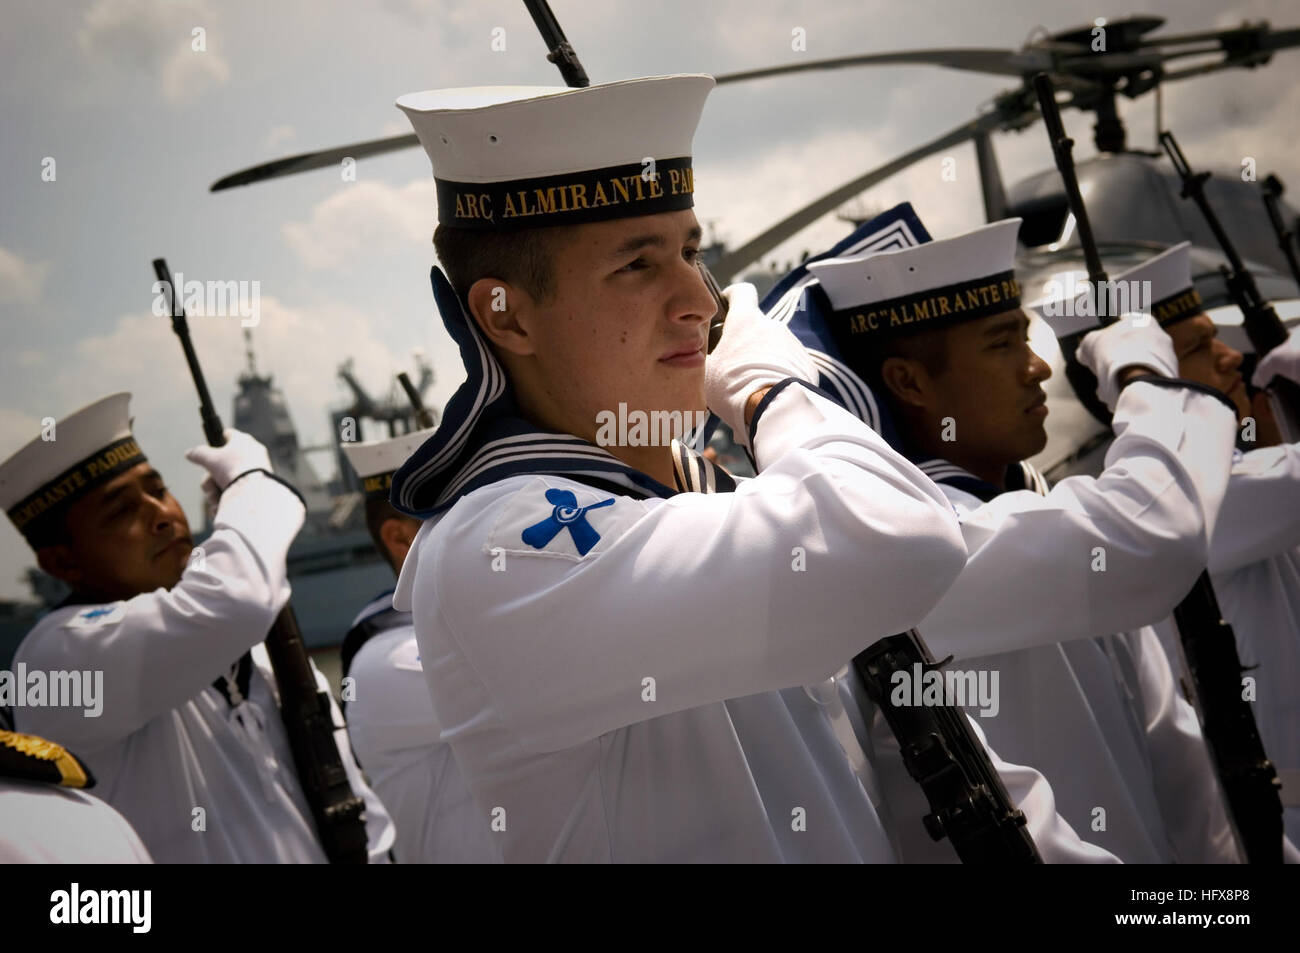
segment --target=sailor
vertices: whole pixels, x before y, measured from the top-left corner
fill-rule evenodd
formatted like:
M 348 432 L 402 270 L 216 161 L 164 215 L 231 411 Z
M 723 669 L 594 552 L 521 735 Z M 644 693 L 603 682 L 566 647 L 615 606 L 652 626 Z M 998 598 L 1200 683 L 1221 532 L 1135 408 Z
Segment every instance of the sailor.
M 150 855 L 129 823 L 112 807 L 85 791 L 95 786 L 94 776 L 83 762 L 62 746 L 39 737 L 0 729 L 0 863 L 150 863 Z
M 429 91 L 399 99 L 432 161 L 440 201 L 433 292 L 468 375 L 435 433 L 394 475 L 391 500 L 399 510 L 425 519 L 403 565 L 393 603 L 412 616 L 438 723 L 507 861 L 893 861 L 895 822 L 881 805 L 868 757 L 850 758 L 824 709 L 835 704 L 797 686 L 818 686 L 864 646 L 908 628 L 933 606 L 966 559 L 955 517 L 939 490 L 875 433 L 807 383 L 817 372 L 792 334 L 761 316 L 752 285 L 731 286 L 726 331 L 705 365 L 707 326 L 717 307 L 696 266 L 702 232 L 694 216 L 690 142 L 713 79 L 684 74 L 581 88 L 496 88 Z M 685 444 L 683 422 L 708 404 L 755 458 L 758 476 L 740 485 Z
M 440 740 L 440 730 L 424 677 L 410 613 L 393 609 L 391 587 L 361 610 L 344 639 L 341 652 L 344 702 L 352 748 L 396 826 L 395 859 L 406 863 L 499 863 L 499 842 L 489 831 L 489 820 L 474 803 L 449 746 Z M 344 443 L 342 448 L 363 486 L 366 523 L 375 547 L 397 574 L 400 570 L 421 523 L 395 510 L 388 500 L 393 472 L 433 433 L 428 429 L 368 443 Z
M 1224 492 L 1233 425 L 1223 401 L 1179 382 L 1170 340 L 1155 324 L 1125 320 L 1086 339 L 1079 354 L 1101 379 L 1100 395 L 1115 412 L 1116 440 L 1101 479 L 1066 479 L 1050 491 L 1024 460 L 1043 449 L 1046 381 L 1051 369 L 1028 346 L 1029 315 L 1022 309 L 1013 265 L 1020 219 L 997 222 L 951 239 L 931 242 L 908 206 L 903 214 L 924 237 L 910 247 L 809 261 L 805 284 L 778 288 L 772 312 L 792 325 L 820 321 L 822 379 L 865 395 L 858 403 L 889 423 L 882 427 L 941 487 L 959 515 L 970 556 L 965 570 L 918 627 L 937 658 L 956 656 L 949 668 L 998 679 L 997 698 L 976 719 L 1001 755 L 1041 770 L 1053 786 L 1061 814 L 1082 837 L 1131 862 L 1237 860 L 1235 847 L 1194 712 L 1177 693 L 1168 660 L 1150 628 L 1190 587 L 1205 560 L 1205 535 Z
M 1116 282 L 1149 282 L 1152 314 L 1173 340 L 1181 376 L 1224 393 L 1235 406 L 1245 452 L 1235 451 L 1228 487 L 1210 543 L 1209 568 L 1222 613 L 1233 629 L 1242 661 L 1253 684 L 1253 706 L 1261 739 L 1283 782 L 1286 831 L 1291 843 L 1300 838 L 1300 701 L 1295 690 L 1300 681 L 1300 445 L 1283 442 L 1268 414 L 1265 386 L 1276 376 L 1300 381 L 1300 343 L 1295 334 L 1264 357 L 1252 378 L 1259 390 L 1250 396 L 1241 373 L 1243 355 L 1220 339 L 1191 278 L 1190 243 L 1181 243 L 1115 277 Z M 1172 657 L 1179 656 L 1177 630 L 1170 619 L 1156 627 Z M 1296 860 L 1292 846 L 1287 844 L 1288 858 Z
M 320 862 L 325 860 L 281 722 L 269 658 L 261 641 L 290 594 L 285 569 L 286 551 L 305 518 L 299 495 L 272 473 L 266 448 L 245 433 L 227 429 L 225 446 L 194 448 L 186 458 L 206 469 L 205 493 L 218 500 L 212 535 L 195 548 L 185 514 L 131 433 L 127 392 L 103 398 L 59 421 L 0 465 L 0 503 L 35 552 L 41 569 L 71 586 L 72 595 L 40 620 L 19 646 L 14 667 L 49 681 L 96 686 L 93 706 L 83 697 L 27 698 L 14 708 L 15 728 L 65 742 L 83 755 L 101 782 L 104 798 L 129 821 L 158 862 Z M 355 766 L 337 706 L 332 707 L 337 739 L 353 791 L 364 798 L 371 859 L 385 858 L 393 840 L 391 821 Z

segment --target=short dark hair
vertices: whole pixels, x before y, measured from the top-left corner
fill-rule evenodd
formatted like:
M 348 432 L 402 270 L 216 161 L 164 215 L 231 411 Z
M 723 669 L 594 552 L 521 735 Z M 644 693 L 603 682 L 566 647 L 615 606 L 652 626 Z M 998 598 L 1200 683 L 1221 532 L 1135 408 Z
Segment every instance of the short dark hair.
M 535 228 L 504 232 L 469 230 L 439 224 L 434 232 L 433 241 L 437 257 L 454 289 L 464 300 L 473 284 L 483 278 L 494 277 L 516 284 L 538 301 L 547 301 L 554 292 L 554 272 L 552 254 L 557 239 L 566 227 Z
M 399 566 L 394 565 L 381 534 L 382 526 L 391 519 L 417 524 L 419 520 L 401 513 L 384 498 L 378 496 L 365 500 L 365 516 L 366 526 L 376 550 L 396 572 L 400 570 Z
M 876 344 L 865 352 L 865 359 L 853 367 L 877 395 L 894 406 L 894 399 L 882 377 L 882 366 L 890 356 L 918 361 L 931 376 L 942 375 L 948 369 L 949 353 L 947 329 L 942 327 L 922 330 L 899 336 L 888 337 Z

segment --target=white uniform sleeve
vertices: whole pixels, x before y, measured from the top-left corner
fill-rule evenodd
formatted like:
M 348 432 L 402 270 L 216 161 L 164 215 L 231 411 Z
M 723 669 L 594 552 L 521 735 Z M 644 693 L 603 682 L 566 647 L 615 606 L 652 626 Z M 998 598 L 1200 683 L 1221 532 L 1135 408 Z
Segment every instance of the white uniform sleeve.
M 365 807 L 368 853 L 370 863 L 386 863 L 390 861 L 389 853 L 395 843 L 396 833 L 395 826 L 387 810 L 362 774 L 351 747 L 344 718 L 331 692 L 331 687 L 326 677 L 316 668 L 314 660 L 311 665 L 317 684 L 318 690 L 324 692 L 329 698 L 331 716 L 334 727 L 334 738 L 353 793 L 363 798 Z
M 1209 567 L 1212 573 L 1227 573 L 1300 545 L 1300 444 L 1285 444 L 1247 452 L 1233 467 L 1211 544 Z
M 465 660 L 476 684 L 446 685 L 447 691 L 486 692 L 492 710 L 530 752 L 563 749 L 636 722 L 725 699 L 821 681 L 870 643 L 911 627 L 926 613 L 960 570 L 966 556 L 955 515 L 937 487 L 857 418 L 818 394 L 792 383 L 772 398 L 756 424 L 755 449 L 761 473 L 729 494 L 682 493 L 667 500 L 642 501 L 621 496 L 586 513 L 601 542 L 581 556 L 558 528 L 555 543 L 538 549 L 521 542 L 521 532 L 551 512 L 546 488 L 564 487 L 582 506 L 609 500 L 611 495 L 554 478 L 539 478 L 507 495 L 489 486 L 456 505 L 410 553 L 393 602 L 400 610 L 412 604 L 426 674 L 442 665 L 425 636 L 433 629 Z
M 1010 800 L 1026 815 L 1026 826 L 1044 863 L 1120 863 L 1119 859 L 1103 848 L 1083 841 L 1069 823 L 1056 810 L 1054 793 L 1047 779 L 1034 768 L 1005 761 L 990 747 L 976 720 L 968 715 L 968 719 L 980 741 L 987 750 L 994 768 L 1007 789 Z
M 937 657 L 966 658 L 1131 629 L 1160 620 L 1185 596 L 1206 564 L 1209 534 L 1226 487 L 1235 422 L 1230 411 L 1219 401 L 1200 392 L 1133 383 L 1122 392 L 1113 423 L 1117 436 L 1106 456 L 1106 470 L 1096 479 L 1080 475 L 1064 479 L 1046 497 L 1027 491 L 1005 493 L 963 517 L 962 527 L 970 557 L 965 571 L 918 628 Z
M 141 595 L 117 604 L 97 618 L 88 619 L 80 612 L 52 621 L 42 620 L 20 647 L 17 657 L 31 669 L 103 672 L 102 713 L 86 718 L 82 708 L 30 707 L 18 712 L 23 730 L 58 739 L 74 750 L 89 752 L 131 734 L 153 718 L 192 698 L 263 637 L 290 595 L 285 562 L 290 543 L 303 523 L 304 506 L 289 489 L 258 472 L 236 481 L 222 497 L 211 536 L 203 542 L 175 587 Z

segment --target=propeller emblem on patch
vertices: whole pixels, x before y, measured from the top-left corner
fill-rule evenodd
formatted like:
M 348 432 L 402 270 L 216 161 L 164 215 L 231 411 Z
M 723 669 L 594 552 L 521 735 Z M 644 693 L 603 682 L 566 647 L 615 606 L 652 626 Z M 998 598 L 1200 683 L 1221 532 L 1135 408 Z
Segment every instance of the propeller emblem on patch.
M 567 526 L 579 555 L 585 556 L 601 538 L 587 520 L 586 515 L 589 510 L 614 504 L 615 500 L 611 498 L 583 507 L 578 507 L 576 498 L 572 492 L 564 489 L 553 488 L 546 491 L 546 498 L 553 506 L 552 514 L 548 518 L 525 529 L 522 534 L 523 542 L 538 549 L 543 549 Z

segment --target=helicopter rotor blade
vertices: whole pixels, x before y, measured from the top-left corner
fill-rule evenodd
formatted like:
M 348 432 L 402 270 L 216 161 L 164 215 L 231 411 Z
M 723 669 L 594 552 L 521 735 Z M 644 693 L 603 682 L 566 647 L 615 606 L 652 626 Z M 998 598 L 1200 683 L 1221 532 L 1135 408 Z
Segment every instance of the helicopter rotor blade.
M 1273 31 L 1265 24 L 1234 29 L 1142 40 L 1133 51 L 1117 50 L 1099 56 L 1076 44 L 1047 40 L 1019 50 L 987 49 L 942 49 L 903 51 L 832 58 L 718 75 L 714 78 L 721 85 L 802 72 L 880 65 L 930 65 L 960 70 L 1026 78 L 1039 71 L 1065 75 L 1123 74 L 1137 70 L 1156 68 L 1169 60 L 1201 55 L 1227 54 L 1229 65 L 1243 65 L 1274 51 L 1300 45 L 1300 28 Z M 1205 43 L 1200 49 L 1160 51 L 1160 47 Z
M 1273 52 L 1300 46 L 1300 28 L 1272 30 L 1266 22 L 1232 29 L 1141 39 L 1132 50 L 1118 50 L 1100 55 L 1087 53 L 1086 46 L 1049 39 L 1019 50 L 985 49 L 941 49 L 891 52 L 834 58 L 718 75 L 714 79 L 721 85 L 803 72 L 877 65 L 926 65 L 1028 79 L 1034 72 L 1047 71 L 1059 87 L 1073 79 L 1081 83 L 1116 79 L 1145 70 L 1157 71 L 1157 82 L 1207 74 L 1224 68 L 1257 66 L 1267 61 Z M 363 158 L 419 145 L 417 137 L 412 133 L 273 160 L 224 177 L 210 187 L 213 192 L 334 165 L 346 157 Z M 1176 59 L 1206 55 L 1222 55 L 1222 60 L 1174 71 L 1163 71 L 1162 64 Z M 1195 50 L 1163 49 L 1191 44 L 1207 44 Z M 1142 92 L 1150 88 L 1150 84 L 1142 84 Z
M 964 49 L 934 49 L 858 55 L 811 61 L 725 74 L 715 76 L 716 83 L 720 85 L 808 71 L 846 68 L 874 65 L 930 65 L 991 74 L 1020 77 L 1033 72 L 1052 69 L 1051 57 L 1034 50 Z
M 1155 47 L 1209 42 L 1216 43 L 1218 51 L 1231 51 L 1249 45 L 1248 41 L 1263 51 L 1273 51 L 1297 45 L 1300 41 L 1300 28 L 1274 30 L 1266 22 L 1255 24 L 1247 24 L 1238 28 L 1150 38 L 1144 39 L 1138 44 L 1138 48 Z
M 215 192 L 315 169 L 338 165 L 345 158 L 364 158 L 398 150 L 420 144 L 414 132 L 320 151 L 305 153 L 267 162 L 223 177 L 211 186 L 210 191 Z
M 1179 80 L 1233 68 L 1252 68 L 1266 62 L 1274 52 L 1292 48 L 1300 47 L 1300 28 L 1270 32 L 1257 44 L 1236 49 L 1213 51 L 1226 54 L 1222 59 L 1177 70 L 1166 71 L 1161 78 L 1162 82 Z
M 1000 112 L 991 112 L 963 124 L 935 139 L 833 190 L 795 212 L 751 240 L 722 256 L 710 269 L 720 278 L 730 278 L 786 240 L 851 198 L 909 166 L 933 154 L 1003 127 L 1008 119 Z

